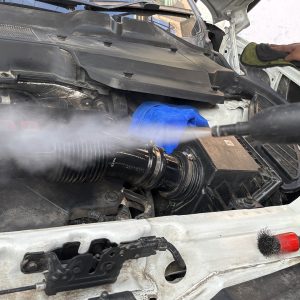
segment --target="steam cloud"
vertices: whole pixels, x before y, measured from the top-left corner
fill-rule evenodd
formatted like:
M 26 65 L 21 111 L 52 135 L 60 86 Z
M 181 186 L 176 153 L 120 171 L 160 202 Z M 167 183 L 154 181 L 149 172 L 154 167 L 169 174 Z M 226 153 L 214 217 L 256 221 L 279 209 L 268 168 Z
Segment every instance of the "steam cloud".
M 106 145 L 107 150 L 106 155 L 110 155 L 114 152 L 132 148 L 143 147 L 153 139 L 159 143 L 175 143 L 179 140 L 183 142 L 210 135 L 210 129 L 191 128 L 186 130 L 183 135 L 182 129 L 174 127 L 160 127 L 155 124 L 145 127 L 138 128 L 138 137 L 133 134 L 129 129 L 131 120 L 116 121 L 107 116 L 89 112 L 75 113 L 70 116 L 64 117 L 57 114 L 55 110 L 39 109 L 32 110 L 27 107 L 10 107 L 0 111 L 0 163 L 10 161 L 14 162 L 17 166 L 31 173 L 45 171 L 53 165 L 58 163 L 58 159 L 64 159 L 59 162 L 75 169 L 80 169 L 82 165 L 82 159 L 88 160 L 91 159 L 88 155 L 83 156 L 82 151 L 76 152 L 76 146 L 83 142 L 84 145 L 95 144 Z M 55 154 L 57 145 L 65 145 L 65 149 L 69 148 L 71 150 L 64 153 L 63 158 L 58 158 Z

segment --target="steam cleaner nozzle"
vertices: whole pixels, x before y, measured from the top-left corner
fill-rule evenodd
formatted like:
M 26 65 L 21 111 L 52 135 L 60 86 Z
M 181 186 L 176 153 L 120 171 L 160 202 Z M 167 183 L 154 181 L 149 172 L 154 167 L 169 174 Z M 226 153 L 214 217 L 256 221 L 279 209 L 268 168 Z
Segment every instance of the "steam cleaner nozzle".
M 216 126 L 212 127 L 212 136 L 218 137 L 231 135 L 240 136 L 250 136 L 254 139 L 262 142 L 273 143 L 300 143 L 300 103 L 295 103 L 293 104 L 281 105 L 268 108 L 258 113 L 247 122 L 242 122 L 234 124 Z

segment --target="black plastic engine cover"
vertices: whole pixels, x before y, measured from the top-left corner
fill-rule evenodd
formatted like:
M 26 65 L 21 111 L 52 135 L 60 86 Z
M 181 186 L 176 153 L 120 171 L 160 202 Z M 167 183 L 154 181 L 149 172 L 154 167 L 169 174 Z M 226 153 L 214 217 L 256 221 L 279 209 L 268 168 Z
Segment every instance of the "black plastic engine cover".
M 233 76 L 233 71 L 220 66 L 207 56 L 203 49 L 192 45 L 172 35 L 150 22 L 128 16 L 122 18 L 118 22 L 109 14 L 90 11 L 77 11 L 66 14 L 42 11 L 25 8 L 2 6 L 0 12 L 0 71 L 11 72 L 13 78 L 0 78 L 0 80 L 17 79 L 33 79 L 59 82 L 82 86 L 98 83 L 98 87 L 102 86 L 118 89 L 214 103 L 222 102 L 224 98 L 222 93 L 213 89 L 210 77 L 219 72 L 228 77 Z

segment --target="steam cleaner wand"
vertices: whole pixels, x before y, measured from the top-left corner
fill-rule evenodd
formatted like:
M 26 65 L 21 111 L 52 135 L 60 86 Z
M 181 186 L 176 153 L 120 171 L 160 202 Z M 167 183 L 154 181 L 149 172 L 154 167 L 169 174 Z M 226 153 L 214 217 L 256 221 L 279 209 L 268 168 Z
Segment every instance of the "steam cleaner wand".
M 280 105 L 265 109 L 255 115 L 247 122 L 239 122 L 235 124 L 215 126 L 211 128 L 213 137 L 220 137 L 233 135 L 238 136 L 249 136 L 258 141 L 269 143 L 300 143 L 300 103 L 292 103 L 294 104 Z

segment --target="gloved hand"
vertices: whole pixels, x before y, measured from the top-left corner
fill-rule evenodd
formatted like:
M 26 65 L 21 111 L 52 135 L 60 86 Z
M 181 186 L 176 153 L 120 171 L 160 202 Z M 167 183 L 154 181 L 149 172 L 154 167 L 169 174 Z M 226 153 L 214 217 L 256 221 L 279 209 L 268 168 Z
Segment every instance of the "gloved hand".
M 180 105 L 172 105 L 155 102 L 147 102 L 140 105 L 136 110 L 133 115 L 130 128 L 130 133 L 146 141 L 152 140 L 157 145 L 164 149 L 166 153 L 171 154 L 178 145 L 179 144 L 181 135 L 187 127 L 209 127 L 208 123 L 206 119 L 202 117 L 196 109 L 190 106 Z
M 300 61 L 300 43 L 293 43 L 295 44 L 281 45 L 275 45 L 273 44 L 269 46 L 274 50 L 282 52 L 286 52 L 288 54 L 285 58 L 286 61 Z

